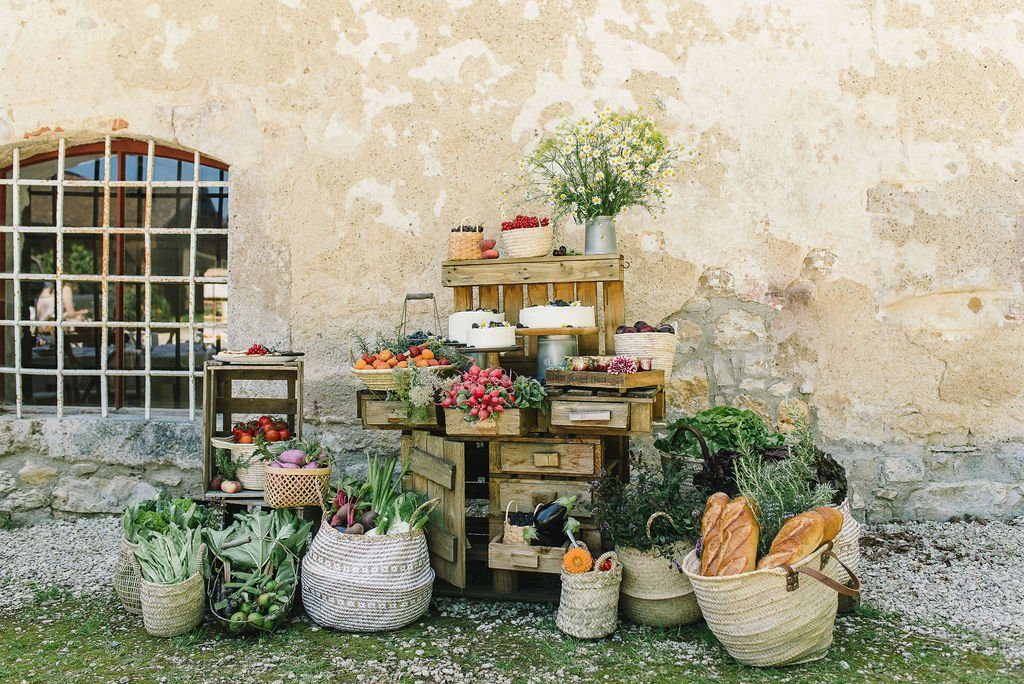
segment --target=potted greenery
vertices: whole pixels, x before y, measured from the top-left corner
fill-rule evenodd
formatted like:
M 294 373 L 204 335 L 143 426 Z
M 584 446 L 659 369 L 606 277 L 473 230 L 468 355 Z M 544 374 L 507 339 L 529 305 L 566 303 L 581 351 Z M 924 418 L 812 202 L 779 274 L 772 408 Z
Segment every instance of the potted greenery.
M 691 539 L 696 535 L 694 525 L 702 507 L 700 497 L 693 489 L 683 487 L 683 477 L 678 469 L 664 470 L 635 456 L 631 460 L 629 481 L 624 482 L 613 474 L 607 474 L 594 485 L 594 510 L 601 522 L 602 529 L 614 541 L 616 554 L 623 566 L 621 605 L 626 618 L 635 623 L 664 627 L 692 623 L 701 617 L 690 582 L 682 571 L 682 561 L 694 547 Z
M 635 113 L 618 113 L 606 109 L 596 117 L 563 122 L 552 136 L 544 138 L 522 164 L 528 176 L 527 201 L 543 199 L 553 204 L 555 218 L 570 215 L 585 226 L 585 254 L 617 253 L 614 218 L 629 207 L 640 206 L 653 213 L 662 209 L 665 198 L 672 194 L 666 181 L 674 175 L 674 165 L 679 155 L 679 147 L 669 144 L 667 137 L 657 129 L 652 118 Z

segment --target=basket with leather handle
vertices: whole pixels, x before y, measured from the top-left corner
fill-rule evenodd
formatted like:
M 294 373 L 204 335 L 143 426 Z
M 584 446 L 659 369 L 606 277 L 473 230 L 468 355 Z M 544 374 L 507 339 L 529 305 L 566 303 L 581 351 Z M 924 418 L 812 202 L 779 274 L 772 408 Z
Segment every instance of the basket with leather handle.
M 755 666 L 778 666 L 810 662 L 824 657 L 832 643 L 839 595 L 854 596 L 860 592 L 860 583 L 854 572 L 845 566 L 832 549 L 832 542 L 827 542 L 796 564 L 726 576 L 701 576 L 700 559 L 694 550 L 683 561 L 683 568 L 692 585 L 703 616 L 710 629 L 734 659 L 743 664 Z M 843 585 L 837 578 L 842 570 L 850 577 L 850 586 Z

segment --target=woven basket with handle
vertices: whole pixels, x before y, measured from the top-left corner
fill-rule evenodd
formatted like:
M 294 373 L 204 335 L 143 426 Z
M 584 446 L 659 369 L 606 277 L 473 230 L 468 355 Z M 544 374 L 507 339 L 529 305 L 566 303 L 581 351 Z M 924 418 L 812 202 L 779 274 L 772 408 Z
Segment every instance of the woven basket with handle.
M 300 468 L 291 469 L 266 466 L 264 497 L 268 505 L 274 508 L 284 508 L 321 505 L 327 492 L 331 470 L 329 467 L 309 469 Z
M 378 536 L 344 534 L 330 526 L 325 512 L 319 533 L 315 536 L 303 560 L 301 591 L 303 605 L 310 618 L 319 625 L 352 632 L 371 632 L 392 630 L 406 626 L 424 615 L 429 607 L 435 573 L 430 565 L 426 539 L 423 530 Z M 440 499 L 433 499 L 424 503 L 420 508 L 436 506 Z
M 556 622 L 559 629 L 568 635 L 583 639 L 597 639 L 610 635 L 617 627 L 617 617 L 620 585 L 622 580 L 622 566 L 614 552 L 607 552 L 599 557 L 590 571 L 577 574 L 567 573 L 563 567 L 561 574 L 561 593 Z M 607 560 L 611 560 L 612 568 L 603 572 L 599 567 Z
M 523 535 L 525 526 L 512 525 L 509 521 L 510 507 L 515 504 L 518 514 L 518 503 L 513 500 L 507 504 L 505 513 L 503 537 L 502 539 L 503 543 L 516 544 L 528 544 Z M 543 506 L 543 504 L 538 504 L 534 511 L 534 516 L 537 510 Z
M 549 225 L 508 230 L 503 230 L 501 234 L 502 243 L 505 256 L 513 258 L 523 258 L 549 255 L 552 250 L 553 238 L 553 226 Z
M 839 594 L 856 595 L 861 587 L 855 575 L 846 568 L 852 579 L 850 588 L 836 580 L 842 564 L 833 551 L 831 542 L 827 542 L 794 566 L 757 570 L 723 577 L 705 577 L 700 574 L 700 560 L 694 550 L 683 561 L 684 571 L 692 584 L 703 616 L 710 629 L 734 659 L 743 664 L 755 666 L 778 666 L 809 662 L 824 657 L 832 643 Z
M 682 562 L 686 554 L 694 548 L 689 542 L 682 540 L 667 547 L 650 549 L 645 551 L 632 547 L 616 547 L 617 556 L 623 567 L 623 577 L 621 591 L 621 605 L 624 616 L 632 622 L 649 626 L 667 627 L 693 623 L 700 619 L 701 613 L 690 581 L 682 571 Z M 659 518 L 665 518 L 674 523 L 669 513 L 657 512 L 650 516 L 646 524 L 647 535 L 650 540 L 652 524 Z
M 140 601 L 144 627 L 150 635 L 158 637 L 173 637 L 189 632 L 202 622 L 205 609 L 205 595 L 202 569 L 206 546 L 202 543 L 196 561 L 197 565 L 196 572 L 186 580 L 172 584 L 161 584 L 151 583 L 142 579 L 138 561 L 133 554 L 132 559 L 140 578 Z
M 675 333 L 661 332 L 652 333 L 623 333 L 614 335 L 614 347 L 616 356 L 625 356 L 633 358 L 652 358 L 651 368 L 657 370 L 664 370 L 666 382 L 672 374 L 677 338 Z
M 480 259 L 482 256 L 482 251 L 479 244 L 483 237 L 483 231 L 473 232 L 467 232 L 458 231 L 449 233 L 448 244 L 448 260 L 461 260 Z
M 119 555 L 115 565 L 114 580 L 115 591 L 122 605 L 127 612 L 133 614 L 141 614 L 140 584 L 141 578 L 134 560 L 134 553 L 135 545 L 126 538 L 122 537 L 120 547 Z

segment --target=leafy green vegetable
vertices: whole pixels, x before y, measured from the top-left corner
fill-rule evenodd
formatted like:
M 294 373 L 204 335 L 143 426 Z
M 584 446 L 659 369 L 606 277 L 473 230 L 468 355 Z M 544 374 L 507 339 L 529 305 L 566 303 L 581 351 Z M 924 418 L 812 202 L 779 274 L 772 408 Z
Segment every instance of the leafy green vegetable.
M 545 388 L 534 378 L 523 375 L 518 375 L 513 382 L 511 389 L 516 399 L 515 404 L 516 408 L 532 408 L 537 409 L 546 414 L 548 406 L 546 401 L 547 395 Z
M 654 442 L 656 448 L 670 455 L 702 458 L 699 445 L 695 436 L 683 428 L 687 426 L 697 429 L 704 437 L 711 455 L 721 450 L 738 451 L 745 445 L 756 450 L 768 449 L 783 446 L 783 435 L 769 429 L 764 420 L 754 412 L 727 406 L 718 406 L 699 412 L 691 417 L 684 417 L 672 423 L 667 434 Z
M 172 584 L 184 581 L 197 572 L 202 536 L 199 529 L 182 528 L 172 522 L 164 533 L 154 533 L 147 537 L 138 540 L 134 553 L 139 563 L 142 576 L 145 581 L 158 584 Z
M 169 495 L 162 493 L 155 499 L 143 501 L 127 506 L 122 515 L 122 523 L 124 535 L 132 544 L 155 533 L 166 533 L 171 523 L 183 528 L 195 529 L 206 525 L 210 520 L 210 513 L 206 508 L 187 498 L 172 499 Z
M 396 457 L 381 457 L 377 454 L 368 456 L 367 479 L 365 489 L 369 497 L 370 509 L 380 514 L 386 514 L 394 510 L 396 500 L 399 498 L 400 484 L 408 468 L 408 463 L 403 468 L 396 479 L 394 472 L 398 462 Z M 393 524 L 395 520 L 377 520 L 378 528 L 383 524 Z M 377 532 L 382 535 L 387 532 L 388 527 L 384 527 Z
M 751 502 L 760 527 L 759 546 L 759 555 L 764 556 L 787 518 L 831 503 L 834 491 L 828 484 L 816 484 L 813 453 L 803 450 L 791 452 L 788 458 L 775 461 L 766 461 L 750 449 L 746 449 L 735 461 L 735 477 L 740 493 Z
M 268 513 L 257 512 L 237 515 L 232 525 L 223 530 L 203 529 L 203 536 L 212 555 L 229 566 L 262 572 L 268 566 L 277 567 L 288 556 L 300 557 L 309 539 L 313 521 L 302 521 L 290 509 L 276 509 Z

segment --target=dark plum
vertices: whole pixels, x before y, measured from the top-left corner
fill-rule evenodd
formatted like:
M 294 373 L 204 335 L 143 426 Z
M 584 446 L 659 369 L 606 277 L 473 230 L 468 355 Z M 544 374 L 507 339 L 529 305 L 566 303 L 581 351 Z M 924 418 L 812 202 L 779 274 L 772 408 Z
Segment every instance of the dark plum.
M 627 331 L 627 327 L 623 325 L 619 325 L 616 330 L 616 334 L 621 334 Z
M 638 331 L 640 328 L 647 327 L 649 324 L 646 322 L 641 320 L 636 322 L 635 322 L 633 326 L 632 327 L 636 328 Z

